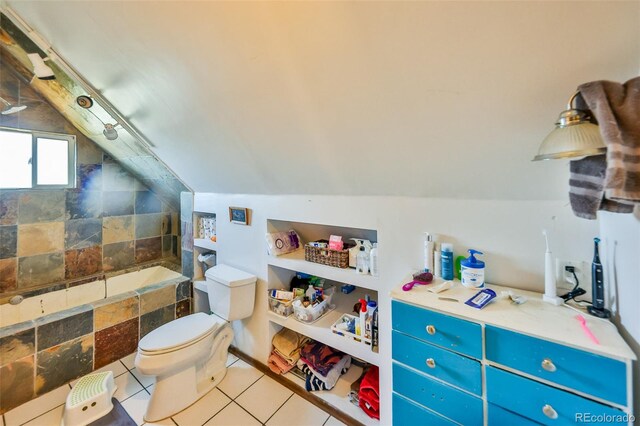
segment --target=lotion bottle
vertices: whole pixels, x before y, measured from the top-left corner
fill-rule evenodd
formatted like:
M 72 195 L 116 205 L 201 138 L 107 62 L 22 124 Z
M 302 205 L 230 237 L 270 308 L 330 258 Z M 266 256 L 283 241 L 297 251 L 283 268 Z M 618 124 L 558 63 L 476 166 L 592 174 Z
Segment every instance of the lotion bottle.
M 434 244 L 432 236 L 427 232 L 425 232 L 424 253 L 424 272 L 428 271 L 433 273 L 433 262 Z
M 453 245 L 450 243 L 441 243 L 441 259 L 442 263 L 441 268 L 442 278 L 445 280 L 454 280 L 454 270 L 453 249 Z

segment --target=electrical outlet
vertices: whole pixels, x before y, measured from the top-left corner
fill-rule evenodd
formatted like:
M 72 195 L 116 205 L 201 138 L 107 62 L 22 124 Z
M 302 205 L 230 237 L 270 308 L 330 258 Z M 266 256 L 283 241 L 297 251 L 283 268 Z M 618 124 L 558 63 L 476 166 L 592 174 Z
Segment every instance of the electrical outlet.
M 564 267 L 571 266 L 575 268 L 575 273 L 578 279 L 580 287 L 586 290 L 590 290 L 590 279 L 587 283 L 588 271 L 588 264 L 584 261 L 573 261 L 556 258 L 556 286 L 558 290 L 558 294 L 563 294 L 573 289 L 575 285 L 575 280 L 572 273 L 566 271 Z

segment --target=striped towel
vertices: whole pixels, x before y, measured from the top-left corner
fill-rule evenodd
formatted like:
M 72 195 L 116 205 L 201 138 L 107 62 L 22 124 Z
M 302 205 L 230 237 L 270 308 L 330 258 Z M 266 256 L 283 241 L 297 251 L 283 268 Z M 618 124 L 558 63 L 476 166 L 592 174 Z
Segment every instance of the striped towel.
M 573 211 L 576 216 L 587 219 L 596 219 L 598 210 L 603 210 L 620 213 L 631 213 L 633 210 L 633 205 L 610 200 L 605 198 L 604 182 L 605 178 L 606 164 L 605 155 L 598 155 L 584 158 L 584 159 L 571 161 L 570 166 L 569 197 L 571 206 Z
M 598 122 L 607 149 L 606 160 L 606 169 L 603 186 L 605 190 L 605 197 L 611 200 L 634 204 L 640 204 L 640 77 L 636 77 L 623 84 L 607 81 L 597 81 L 584 84 L 579 87 L 580 94 L 591 110 Z

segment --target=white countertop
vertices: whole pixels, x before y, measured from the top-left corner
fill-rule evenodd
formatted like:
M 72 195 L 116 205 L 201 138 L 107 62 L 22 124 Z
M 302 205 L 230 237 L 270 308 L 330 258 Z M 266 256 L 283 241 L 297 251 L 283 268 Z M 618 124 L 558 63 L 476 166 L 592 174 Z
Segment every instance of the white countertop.
M 414 286 L 411 291 L 402 291 L 402 284 L 392 290 L 391 297 L 396 300 L 405 302 L 476 322 L 493 325 L 543 339 L 625 361 L 630 359 L 635 360 L 636 356 L 620 335 L 615 325 L 609 321 L 596 318 L 585 312 L 583 314 L 590 329 L 599 341 L 599 345 L 591 341 L 584 332 L 576 317 L 579 313 L 565 306 L 555 306 L 542 301 L 542 294 L 534 292 L 487 284 L 486 287 L 494 290 L 499 296 L 481 310 L 469 306 L 464 303 L 477 293 L 480 289 L 468 289 L 461 285 L 459 281 L 454 281 L 453 288 L 437 294 L 428 291 L 429 285 Z M 527 296 L 528 300 L 522 305 L 512 304 L 510 299 L 500 297 L 502 291 L 511 291 L 515 295 Z M 438 299 L 441 297 L 457 299 L 457 302 Z M 411 277 L 407 277 L 405 283 L 411 281 Z M 434 280 L 435 285 L 443 280 Z

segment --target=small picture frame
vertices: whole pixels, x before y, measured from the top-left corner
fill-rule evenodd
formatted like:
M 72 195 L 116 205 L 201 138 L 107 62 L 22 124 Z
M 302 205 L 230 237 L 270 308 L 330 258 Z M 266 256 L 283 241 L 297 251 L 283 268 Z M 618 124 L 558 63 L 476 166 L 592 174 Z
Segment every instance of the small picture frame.
M 237 207 L 229 207 L 229 214 L 230 222 L 232 223 L 244 225 L 249 225 L 249 211 L 247 208 Z

